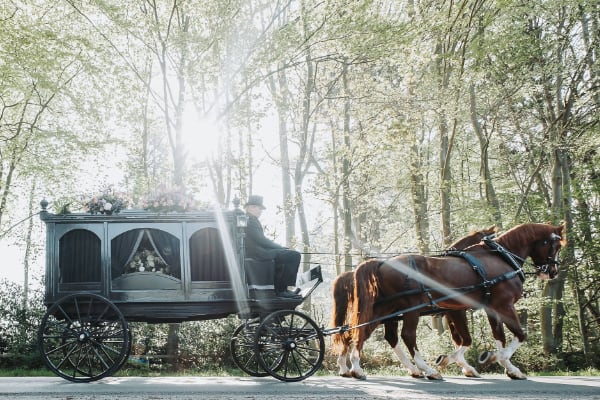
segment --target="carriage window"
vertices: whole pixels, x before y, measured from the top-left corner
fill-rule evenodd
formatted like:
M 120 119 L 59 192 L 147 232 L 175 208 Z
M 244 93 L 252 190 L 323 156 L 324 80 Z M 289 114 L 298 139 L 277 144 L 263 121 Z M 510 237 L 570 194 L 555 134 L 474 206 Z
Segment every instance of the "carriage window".
M 227 266 L 225 254 L 219 231 L 214 228 L 206 228 L 198 231 L 193 234 L 189 241 L 190 255 L 191 277 L 191 281 L 231 281 Z
M 146 274 L 150 273 L 168 276 L 181 279 L 180 244 L 178 238 L 166 232 L 156 229 L 135 229 L 126 232 L 114 238 L 111 243 L 111 273 L 112 279 L 125 275 L 142 272 Z
M 60 271 L 59 283 L 65 283 L 101 282 L 101 241 L 95 234 L 87 230 L 81 229 L 77 229 L 69 232 L 60 238 L 59 245 L 59 273 Z

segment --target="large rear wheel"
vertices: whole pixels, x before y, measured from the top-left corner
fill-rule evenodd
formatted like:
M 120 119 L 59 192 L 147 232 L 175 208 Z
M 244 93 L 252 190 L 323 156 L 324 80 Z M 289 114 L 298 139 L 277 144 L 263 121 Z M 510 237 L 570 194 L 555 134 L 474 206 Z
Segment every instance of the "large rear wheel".
M 300 381 L 312 375 L 321 367 L 325 351 L 325 347 L 323 334 L 314 321 L 303 313 L 293 310 L 281 310 L 269 314 L 262 322 L 256 331 L 255 340 L 255 351 L 260 365 L 264 370 L 277 379 L 288 382 L 295 381 Z
M 41 356 L 48 368 L 58 375 L 68 380 L 76 382 L 87 382 L 94 381 L 113 374 L 125 363 L 131 348 L 130 334 L 127 323 L 119 309 L 110 301 L 99 295 L 87 293 L 82 294 L 78 293 L 64 297 L 50 307 L 45 314 L 40 325 L 38 335 L 38 345 Z

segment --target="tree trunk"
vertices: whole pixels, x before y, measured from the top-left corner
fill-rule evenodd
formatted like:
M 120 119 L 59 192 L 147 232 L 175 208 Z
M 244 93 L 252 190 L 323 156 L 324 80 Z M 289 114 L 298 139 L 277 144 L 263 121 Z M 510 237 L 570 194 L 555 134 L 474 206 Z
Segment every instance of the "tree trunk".
M 345 100 L 344 101 L 343 125 L 344 145 L 344 149 L 342 161 L 342 204 L 344 235 L 344 271 L 352 271 L 352 266 L 353 262 L 351 253 L 352 249 L 352 222 L 350 206 L 351 202 L 350 197 L 350 162 L 348 158 L 348 149 L 350 149 L 350 98 L 348 78 L 348 64 L 344 62 L 343 67 L 342 76 Z
M 286 241 L 287 246 L 291 246 L 294 239 L 295 231 L 295 203 L 290 174 L 291 169 L 290 165 L 288 144 L 289 142 L 287 126 L 287 115 L 289 107 L 287 99 L 288 94 L 286 73 L 284 68 L 280 68 L 278 74 L 278 80 L 279 94 L 276 101 L 278 113 L 278 118 L 280 153 L 282 186 L 283 206 L 285 223 Z
M 470 115 L 472 126 L 478 138 L 480 146 L 480 179 L 484 186 L 485 199 L 492 211 L 494 217 L 494 221 L 498 228 L 502 229 L 502 217 L 500 209 L 500 204 L 495 191 L 492 181 L 489 163 L 488 150 L 489 152 L 489 137 L 485 135 L 477 116 L 477 102 L 474 84 L 470 84 Z
M 578 308 L 577 316 L 580 336 L 582 341 L 582 347 L 589 366 L 590 360 L 591 343 L 589 339 L 590 334 L 585 316 L 586 308 L 586 304 L 591 304 L 585 297 L 585 291 L 580 282 L 580 276 L 579 271 L 581 267 L 577 263 L 573 263 L 570 267 L 569 278 Z M 591 227 L 593 223 L 591 216 L 587 198 L 583 194 L 582 189 L 578 183 L 578 179 L 572 179 L 575 186 L 576 206 L 579 222 L 577 225 L 580 232 L 581 239 L 581 243 L 593 243 L 594 239 Z M 590 251 L 586 256 L 592 265 L 598 265 L 599 261 L 596 251 Z M 598 323 L 600 329 L 600 315 L 593 315 Z
M 23 309 L 26 310 L 29 308 L 29 271 L 30 261 L 32 257 L 33 250 L 32 241 L 32 234 L 34 226 L 33 218 L 29 218 L 26 234 L 25 241 L 24 266 L 23 300 Z M 29 215 L 35 215 L 34 209 L 37 209 L 38 205 L 36 200 L 37 192 L 37 176 L 34 175 L 30 190 L 29 203 L 28 205 Z
M 411 153 L 411 168 L 410 173 L 411 189 L 413 201 L 413 209 L 417 242 L 419 250 L 422 254 L 429 254 L 429 217 L 427 207 L 428 201 L 426 191 L 423 180 L 421 154 L 419 150 L 419 143 L 416 132 L 414 136 L 414 142 Z

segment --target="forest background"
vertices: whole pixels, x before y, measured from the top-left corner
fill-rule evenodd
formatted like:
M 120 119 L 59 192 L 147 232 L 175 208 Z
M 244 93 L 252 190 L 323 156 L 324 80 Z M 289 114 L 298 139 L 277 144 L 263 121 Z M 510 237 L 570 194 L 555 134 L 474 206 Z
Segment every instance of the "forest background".
M 523 222 L 566 223 L 568 244 L 562 251 L 561 273 L 553 282 L 526 280 L 526 296 L 518 304 L 530 338 L 517 353 L 525 370 L 597 368 L 600 351 L 600 267 L 598 263 L 600 194 L 600 65 L 600 3 L 595 0 L 478 0 L 460 1 L 416 0 L 131 0 L 0 0 L 0 235 L 3 257 L 0 291 L 0 349 L 4 365 L 31 362 L 35 359 L 35 331 L 42 308 L 45 227 L 36 216 L 41 198 L 49 200 L 53 213 L 68 205 L 71 210 L 105 189 L 126 194 L 132 207 L 160 189 L 185 190 L 201 202 L 228 209 L 234 197 L 263 194 L 268 207 L 265 222 L 272 237 L 303 252 L 303 264 L 322 263 L 327 280 L 304 307 L 326 326 L 332 278 L 370 256 L 394 255 L 409 251 L 432 255 L 470 231 L 496 224 L 501 231 Z M 219 328 L 140 326 L 136 335 L 160 353 L 174 336 L 179 339 L 178 355 L 196 355 L 188 365 L 224 361 L 218 339 L 190 333 L 228 330 L 229 321 L 215 321 Z M 421 334 L 430 357 L 452 345 L 424 318 Z M 476 349 L 490 345 L 491 336 L 482 312 L 469 314 Z

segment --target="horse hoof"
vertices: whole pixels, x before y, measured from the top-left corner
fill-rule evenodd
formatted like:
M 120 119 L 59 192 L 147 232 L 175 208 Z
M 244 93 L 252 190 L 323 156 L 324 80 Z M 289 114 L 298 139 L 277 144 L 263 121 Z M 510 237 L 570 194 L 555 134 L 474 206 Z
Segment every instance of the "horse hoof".
M 445 367 L 448 365 L 449 361 L 449 357 L 446 355 L 441 355 L 436 359 L 435 364 L 435 365 L 441 368 Z
M 425 377 L 420 373 L 412 373 L 411 372 L 410 377 L 418 379 L 421 379 Z
M 352 376 L 352 374 L 348 372 L 344 372 L 346 373 L 340 373 L 339 376 L 342 377 L 347 378 L 351 378 Z
M 428 380 L 443 380 L 443 378 L 440 373 L 435 373 L 426 376 Z
M 465 377 L 474 378 L 481 378 L 480 374 L 475 371 L 476 372 L 470 371 L 466 372 L 464 374 Z
M 365 374 L 361 374 L 356 372 L 353 372 L 352 375 L 353 378 L 360 380 L 366 380 L 366 376 Z
M 479 364 L 484 364 L 491 363 L 495 361 L 496 361 L 496 356 L 495 352 L 485 351 L 480 354 L 480 355 L 478 359 Z
M 520 373 L 512 372 L 507 372 L 507 375 L 513 380 L 526 380 L 527 378 L 525 375 L 519 372 Z

